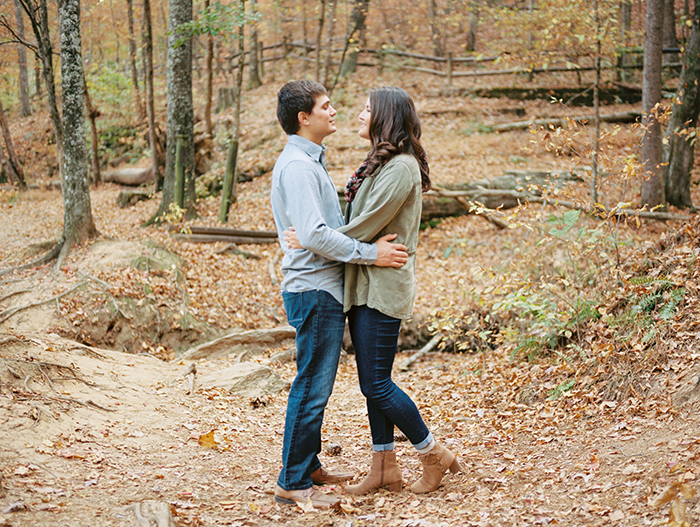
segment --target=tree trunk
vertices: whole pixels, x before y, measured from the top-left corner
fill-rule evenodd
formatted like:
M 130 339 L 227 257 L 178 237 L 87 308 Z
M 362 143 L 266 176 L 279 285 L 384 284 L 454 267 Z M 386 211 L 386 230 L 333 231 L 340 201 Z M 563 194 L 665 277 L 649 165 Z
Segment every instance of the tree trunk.
M 133 0 L 126 0 L 127 4 L 127 12 L 129 39 L 129 63 L 131 75 L 133 94 L 138 114 L 139 123 L 146 121 L 146 111 L 142 102 L 138 78 L 137 57 L 137 51 L 135 31 L 133 7 Z
M 18 180 L 17 176 L 13 168 L 8 159 L 4 153 L 4 149 L 0 143 L 0 174 L 6 174 L 9 180 L 10 184 L 14 186 Z
M 683 67 L 666 135 L 667 143 L 664 149 L 665 175 L 665 193 L 668 203 L 680 208 L 693 208 L 690 190 L 691 173 L 694 162 L 694 144 L 696 140 L 694 133 L 700 111 L 700 89 L 697 84 L 700 77 L 700 5 L 696 5 L 692 25 L 691 34 L 683 60 Z
M 9 172 L 10 177 L 16 176 L 16 183 L 20 189 L 26 189 L 26 183 L 22 167 L 16 154 L 14 148 L 8 124 L 7 123 L 1 101 L 0 102 L 0 125 L 8 154 L 7 162 L 11 168 Z
M 257 24 L 254 18 L 257 12 L 257 0 L 250 0 L 250 9 L 253 19 L 250 23 L 249 72 L 248 89 L 254 89 L 259 87 L 262 83 L 259 74 L 259 42 L 258 37 Z
M 477 32 L 479 20 L 479 6 L 477 2 L 471 2 L 469 10 L 469 30 L 467 34 L 466 51 L 472 52 L 476 50 L 476 46 Z
M 213 90 L 213 68 L 214 46 L 214 39 L 212 35 L 209 34 L 205 36 L 207 44 L 206 47 L 206 78 L 205 113 L 204 117 L 205 121 L 205 131 L 209 136 L 213 136 L 213 128 L 211 116 L 212 112 Z M 210 0 L 205 0 L 205 12 L 210 8 Z
M 76 243 L 95 237 L 98 233 L 93 221 L 90 202 L 85 129 L 84 74 L 81 47 L 80 18 L 80 0 L 61 0 L 59 8 L 60 46 L 63 112 L 65 125 L 63 130 L 64 144 L 64 165 L 62 187 L 64 210 L 63 250 L 64 254 Z
M 350 47 L 350 51 L 343 60 L 340 69 L 340 77 L 348 76 L 356 72 L 357 62 L 360 47 L 358 43 L 362 40 L 366 25 L 366 19 L 369 8 L 370 0 L 356 0 L 348 24 L 348 28 L 346 38 L 346 47 Z M 359 37 L 355 38 L 356 34 Z
M 643 122 L 645 131 L 641 151 L 641 160 L 647 180 L 642 184 L 641 205 L 645 205 L 652 209 L 665 204 L 663 173 L 662 168 L 661 127 L 657 113 L 657 105 L 661 100 L 662 33 L 664 0 L 647 0 L 646 29 L 644 48 L 643 93 L 642 107 L 643 111 Z
M 166 160 L 161 204 L 152 221 L 159 221 L 169 210 L 175 199 L 175 170 L 177 143 L 177 138 L 182 136 L 183 152 L 182 165 L 184 173 L 184 192 L 183 207 L 189 217 L 195 215 L 194 200 L 195 195 L 194 186 L 194 123 L 192 89 L 192 38 L 179 31 L 180 26 L 191 22 L 193 13 L 192 0 L 170 0 L 169 19 L 167 75 L 167 123 Z
M 662 44 L 663 48 L 678 48 L 679 45 L 676 33 L 676 23 L 674 5 L 674 0 L 664 0 L 663 31 L 663 37 Z M 663 62 L 664 64 L 676 62 L 679 60 L 679 53 L 663 53 Z
M 437 24 L 444 23 L 442 19 L 438 22 L 438 8 L 435 0 L 428 0 L 429 12 L 429 20 L 434 53 L 438 57 L 444 57 L 444 50 L 441 41 L 441 35 Z
M 153 73 L 153 44 L 151 7 L 150 0 L 143 0 L 143 26 L 142 30 L 143 48 L 143 61 L 146 96 L 146 113 L 148 122 L 149 138 L 153 176 L 155 183 L 156 191 L 161 190 L 163 186 L 159 168 L 158 143 L 156 135 L 156 128 L 154 102 Z
M 27 58 L 26 47 L 22 44 L 18 44 L 18 51 L 19 87 L 20 117 L 26 117 L 31 115 L 31 107 L 30 102 Z M 25 41 L 24 22 L 23 12 L 19 0 L 15 0 L 15 9 L 17 30 L 17 34 L 21 41 Z
M 316 54 L 315 59 L 315 80 L 320 83 L 321 79 L 321 44 L 323 31 L 323 27 L 325 19 L 325 0 L 320 0 L 320 11 L 318 21 L 318 27 L 316 36 L 315 49 Z
M 42 93 L 41 78 L 41 60 L 38 54 L 35 54 L 34 58 L 35 58 L 34 74 L 35 80 L 35 93 L 37 97 L 41 97 Z
M 337 0 L 331 0 L 328 13 L 328 24 L 323 71 L 321 83 L 327 88 L 329 87 L 329 81 L 331 61 L 333 53 L 333 41 L 336 11 L 337 4 Z
M 99 156 L 99 137 L 96 124 L 96 120 L 100 113 L 92 104 L 89 94 L 87 83 L 84 86 L 85 101 L 87 116 L 90 122 L 91 140 L 92 181 L 95 185 L 99 185 L 102 181 Z
M 42 72 L 47 91 L 48 104 L 56 142 L 59 170 L 63 171 L 63 126 L 57 103 L 53 64 L 53 51 L 49 29 L 47 0 L 39 0 L 38 6 L 33 0 L 19 0 L 30 21 L 37 43 L 37 51 L 42 64 Z
M 237 201 L 237 159 L 240 131 L 240 119 L 242 88 L 242 76 L 244 64 L 244 41 L 243 36 L 244 27 L 242 24 L 239 29 L 239 62 L 237 71 L 235 91 L 234 123 L 232 133 L 231 141 L 228 151 L 226 172 L 220 208 L 219 220 L 223 223 L 227 223 L 230 206 Z M 244 0 L 240 0 L 241 4 L 241 11 L 244 12 Z

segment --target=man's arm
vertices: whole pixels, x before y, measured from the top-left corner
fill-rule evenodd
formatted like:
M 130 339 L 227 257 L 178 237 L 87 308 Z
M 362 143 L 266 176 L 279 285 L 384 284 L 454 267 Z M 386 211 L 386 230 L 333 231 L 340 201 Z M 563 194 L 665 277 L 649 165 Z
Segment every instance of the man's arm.
M 377 246 L 377 258 L 373 265 L 380 267 L 391 267 L 400 268 L 407 262 L 408 256 L 405 245 L 396 243 L 391 243 L 397 236 L 397 234 L 388 234 L 378 239 L 374 244 Z M 292 249 L 304 249 L 298 240 L 294 227 L 291 227 L 287 230 L 283 231 L 285 243 Z
M 338 232 L 325 223 L 323 207 L 322 184 L 331 184 L 319 180 L 312 168 L 301 162 L 293 162 L 285 168 L 280 181 L 280 192 L 283 194 L 287 216 L 295 227 L 300 246 L 312 252 L 333 260 L 357 264 L 401 267 L 407 260 L 407 254 L 403 245 L 383 241 L 379 243 L 363 243 Z M 334 199 L 337 199 L 334 187 L 333 189 Z

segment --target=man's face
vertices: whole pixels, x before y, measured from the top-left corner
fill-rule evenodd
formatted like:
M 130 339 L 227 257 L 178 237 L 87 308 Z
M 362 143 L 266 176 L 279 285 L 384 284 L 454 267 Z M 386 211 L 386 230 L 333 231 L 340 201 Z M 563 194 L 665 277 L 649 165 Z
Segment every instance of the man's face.
M 334 118 L 337 113 L 330 103 L 328 95 L 319 95 L 316 99 L 315 104 L 310 114 L 300 112 L 300 135 L 320 145 L 324 138 L 330 135 L 336 131 L 336 127 Z

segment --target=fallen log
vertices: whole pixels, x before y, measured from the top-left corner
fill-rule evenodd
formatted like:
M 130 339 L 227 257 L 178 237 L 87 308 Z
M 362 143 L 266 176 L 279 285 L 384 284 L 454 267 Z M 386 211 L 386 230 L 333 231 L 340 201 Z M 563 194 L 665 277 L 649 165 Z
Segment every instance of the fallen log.
M 223 242 L 237 244 L 263 244 L 276 243 L 277 239 L 268 237 L 239 236 L 227 235 L 192 234 L 191 234 L 173 234 L 172 238 L 178 241 L 183 241 L 193 243 L 210 243 Z
M 553 126 L 562 128 L 566 126 L 569 121 L 573 121 L 580 124 L 593 122 L 595 116 L 582 116 L 578 117 L 566 117 L 558 118 L 554 117 L 500 124 L 492 127 L 493 132 L 502 132 L 542 126 L 547 127 Z M 635 111 L 629 111 L 599 116 L 600 122 L 629 123 L 635 123 L 640 117 L 642 113 Z
M 276 231 L 261 231 L 236 229 L 221 227 L 213 227 L 191 225 L 183 227 L 191 234 L 207 234 L 212 235 L 237 236 L 263 238 L 272 238 L 277 239 L 277 235 Z M 168 231 L 182 233 L 183 226 L 171 225 Z
M 129 189 L 127 190 L 122 190 L 119 194 L 117 198 L 117 203 L 120 208 L 124 208 L 132 206 L 138 202 L 141 201 L 150 199 L 152 194 L 152 190 Z
M 153 172 L 150 166 L 142 168 L 129 167 L 108 171 L 103 176 L 103 182 L 112 182 L 129 186 L 139 186 L 144 184 L 153 182 Z

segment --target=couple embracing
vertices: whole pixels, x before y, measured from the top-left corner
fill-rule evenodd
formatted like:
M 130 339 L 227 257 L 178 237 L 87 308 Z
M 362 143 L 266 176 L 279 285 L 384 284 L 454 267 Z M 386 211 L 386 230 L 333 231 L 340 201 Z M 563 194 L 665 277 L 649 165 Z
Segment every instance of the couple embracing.
M 372 89 L 360 117 L 359 136 L 370 141 L 370 152 L 348 183 L 345 194 L 347 204 L 344 218 L 334 185 L 325 167 L 325 138 L 335 132 L 335 111 L 323 86 L 315 81 L 290 81 L 278 93 L 277 117 L 289 140 L 274 168 L 271 199 L 276 228 L 284 251 L 282 293 L 288 322 L 296 328 L 297 374 L 289 392 L 283 443 L 283 464 L 275 491 L 275 502 L 291 504 L 311 502 L 315 508 L 338 507 L 339 497 L 319 490 L 313 485 L 336 484 L 352 479 L 353 475 L 326 473 L 319 459 L 323 413 L 332 391 L 339 359 L 346 315 L 355 352 L 361 390 L 366 399 L 372 439 L 373 455 L 369 474 L 360 483 L 343 487 L 348 494 L 364 494 L 386 486 L 397 492 L 404 486 L 394 450 L 394 426 L 398 427 L 412 443 L 423 466 L 423 476 L 410 487 L 415 494 L 437 490 L 446 471 L 459 472 L 457 457 L 434 439 L 413 401 L 390 379 L 401 321 L 411 317 L 415 293 L 415 259 L 422 204 L 422 192 L 431 188 L 426 154 L 420 142 L 421 126 L 412 99 L 405 90 L 398 88 Z

